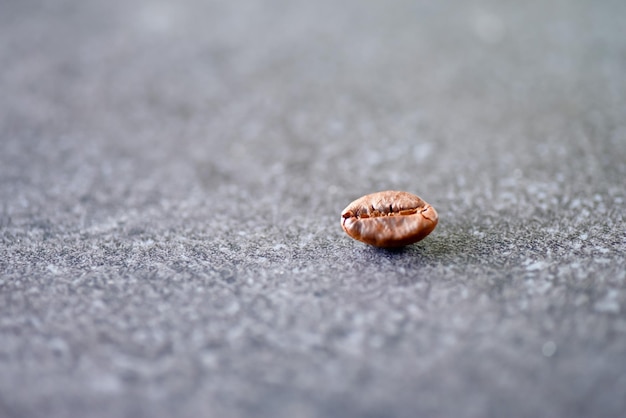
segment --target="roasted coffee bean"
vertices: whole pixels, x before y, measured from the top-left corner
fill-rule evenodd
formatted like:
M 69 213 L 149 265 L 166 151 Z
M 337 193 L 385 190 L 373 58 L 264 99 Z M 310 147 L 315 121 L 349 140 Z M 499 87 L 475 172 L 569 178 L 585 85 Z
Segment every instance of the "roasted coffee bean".
M 351 237 L 362 242 L 379 247 L 399 247 L 415 243 L 423 239 L 437 226 L 438 216 L 434 208 L 419 197 L 408 192 L 396 191 L 383 191 L 364 196 L 352 202 L 341 213 L 341 225 L 345 232 Z

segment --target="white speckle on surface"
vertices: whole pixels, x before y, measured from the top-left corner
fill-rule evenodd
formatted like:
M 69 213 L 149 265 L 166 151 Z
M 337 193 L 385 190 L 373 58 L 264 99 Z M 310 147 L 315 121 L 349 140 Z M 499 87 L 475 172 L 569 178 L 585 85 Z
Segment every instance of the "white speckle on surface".
M 546 262 L 540 261 L 533 262 L 531 261 L 526 267 L 527 272 L 528 271 L 536 271 L 545 269 L 548 265 Z
M 52 273 L 54 274 L 59 273 L 59 271 L 58 267 L 53 264 L 49 264 L 47 267 L 47 270 Z
M 614 313 L 616 314 L 620 312 L 620 305 L 617 299 L 618 293 L 615 289 L 610 289 L 607 293 L 604 298 L 597 301 L 594 305 L 594 311 L 602 313 Z
M 548 281 L 543 281 L 545 282 L 541 282 L 534 287 L 535 293 L 542 295 L 546 293 L 553 287 L 551 283 Z
M 99 374 L 98 378 L 92 380 L 91 385 L 92 389 L 98 392 L 107 393 L 114 393 L 120 391 L 122 387 L 120 380 L 114 375 L 110 374 Z
M 167 32 L 173 29 L 180 19 L 180 10 L 175 7 L 175 3 L 154 2 L 140 10 L 137 19 L 141 28 L 148 32 L 154 33 Z
M 555 354 L 557 350 L 557 346 L 555 342 L 551 341 L 548 341 L 542 345 L 542 354 L 546 357 L 551 357 Z
M 58 353 L 66 353 L 69 349 L 68 345 L 63 339 L 59 338 L 52 338 L 49 343 L 50 347 L 55 351 Z
M 432 144 L 427 142 L 423 142 L 418 144 L 413 147 L 413 156 L 416 162 L 420 163 L 424 161 L 432 155 L 434 148 Z
M 472 16 L 471 23 L 472 28 L 476 36 L 481 40 L 486 43 L 494 44 L 500 42 L 504 37 L 506 29 L 503 20 L 497 15 L 491 12 L 480 10 Z

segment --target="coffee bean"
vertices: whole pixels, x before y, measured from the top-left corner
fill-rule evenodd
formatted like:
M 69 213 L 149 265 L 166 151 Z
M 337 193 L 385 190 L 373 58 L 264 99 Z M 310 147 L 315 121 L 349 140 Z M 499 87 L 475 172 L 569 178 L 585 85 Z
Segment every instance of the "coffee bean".
M 417 196 L 407 192 L 397 191 L 383 191 L 364 196 L 352 202 L 342 211 L 341 218 L 342 227 L 349 236 L 365 243 L 379 247 L 399 247 L 415 243 L 423 239 L 437 226 L 438 216 L 434 208 Z

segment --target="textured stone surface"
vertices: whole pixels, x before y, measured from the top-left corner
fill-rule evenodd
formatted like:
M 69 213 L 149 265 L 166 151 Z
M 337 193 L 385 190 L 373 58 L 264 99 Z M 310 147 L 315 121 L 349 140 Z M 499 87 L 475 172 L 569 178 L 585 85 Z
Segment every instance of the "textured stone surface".
M 0 5 L 0 417 L 159 417 L 236 416 L 309 417 L 519 416 L 618 417 L 626 410 L 626 227 L 624 220 L 626 165 L 626 4 L 622 1 L 439 2 L 415 1 L 95 1 L 1 1 Z M 400 251 L 377 250 L 349 239 L 340 228 L 340 210 L 356 197 L 385 188 L 415 192 L 438 209 L 439 227 L 426 240 Z

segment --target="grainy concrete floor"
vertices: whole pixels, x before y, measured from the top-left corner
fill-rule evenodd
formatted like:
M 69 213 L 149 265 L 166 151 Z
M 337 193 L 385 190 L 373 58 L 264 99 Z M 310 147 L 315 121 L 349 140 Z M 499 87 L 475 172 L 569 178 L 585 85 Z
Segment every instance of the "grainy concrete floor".
M 626 1 L 285 1 L 76 1 L 0 1 L 0 417 L 8 417 L 502 417 L 624 417 L 626 409 L 626 186 Z M 406 190 L 420 195 L 438 209 L 441 223 L 426 240 L 400 251 L 378 250 L 349 239 L 340 229 L 339 211 L 363 194 L 386 189 Z

